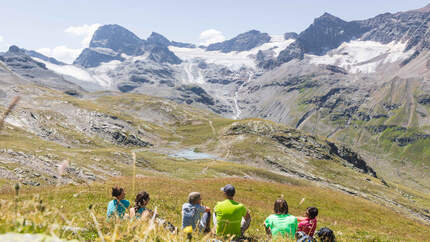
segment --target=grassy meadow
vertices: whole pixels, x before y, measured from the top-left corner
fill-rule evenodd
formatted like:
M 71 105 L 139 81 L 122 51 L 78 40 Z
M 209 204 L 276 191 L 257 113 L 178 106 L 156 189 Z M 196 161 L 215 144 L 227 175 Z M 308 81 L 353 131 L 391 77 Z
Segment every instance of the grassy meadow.
M 252 221 L 251 226 L 246 235 L 256 240 L 263 241 L 269 239 L 264 235 L 263 220 L 272 213 L 273 200 L 283 195 L 289 204 L 290 215 L 303 216 L 307 206 L 315 206 L 319 208 L 318 229 L 326 226 L 335 231 L 338 241 L 424 241 L 430 237 L 429 227 L 396 213 L 389 209 L 360 198 L 323 188 L 304 184 L 285 184 L 237 178 L 182 179 L 159 176 L 153 177 L 138 178 L 134 186 L 130 177 L 117 178 L 104 183 L 96 183 L 89 185 L 70 185 L 57 187 L 21 188 L 17 197 L 13 187 L 3 187 L 0 203 L 2 210 L 0 217 L 0 233 L 11 232 L 46 233 L 66 239 L 105 241 L 145 240 L 156 241 L 184 241 L 187 237 L 182 233 L 172 234 L 160 226 L 152 226 L 149 218 L 138 221 L 123 220 L 116 223 L 106 221 L 106 206 L 110 199 L 110 190 L 112 186 L 119 185 L 126 188 L 126 199 L 133 200 L 133 195 L 138 191 L 144 190 L 150 193 L 151 199 L 148 208 L 155 210 L 162 217 L 179 227 L 181 220 L 181 206 L 187 199 L 188 192 L 200 191 L 203 198 L 203 204 L 213 208 L 216 202 L 224 199 L 219 188 L 228 183 L 235 184 L 237 191 L 236 200 L 242 202 L 251 211 Z M 194 234 L 194 238 L 198 240 L 210 238 L 214 235 Z M 84 229 L 79 231 L 76 227 Z

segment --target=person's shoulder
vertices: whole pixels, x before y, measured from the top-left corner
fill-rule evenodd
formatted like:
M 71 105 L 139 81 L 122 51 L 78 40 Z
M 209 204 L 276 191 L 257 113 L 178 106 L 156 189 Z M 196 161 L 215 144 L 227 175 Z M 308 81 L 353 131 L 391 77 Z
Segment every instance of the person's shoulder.
M 222 200 L 224 201 L 220 201 L 216 202 L 216 205 L 214 206 L 219 206 L 226 203 L 228 200 Z
M 190 206 L 191 204 L 187 202 L 185 202 L 184 204 L 183 202 L 182 208 L 186 208 Z
M 124 200 L 126 199 L 122 200 L 121 199 L 121 203 L 126 207 L 129 207 L 130 205 L 130 204 L 129 200 Z
M 215 206 L 214 207 L 215 210 L 220 208 L 224 206 L 225 206 L 228 201 L 229 200 L 222 200 L 224 201 L 220 201 L 216 202 Z
M 206 208 L 204 207 L 203 206 L 199 204 L 197 204 L 193 205 L 193 206 L 199 209 Z

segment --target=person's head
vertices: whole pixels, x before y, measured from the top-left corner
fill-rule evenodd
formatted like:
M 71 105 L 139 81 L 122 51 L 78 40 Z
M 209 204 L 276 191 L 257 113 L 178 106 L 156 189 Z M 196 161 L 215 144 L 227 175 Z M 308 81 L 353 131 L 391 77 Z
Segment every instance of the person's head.
M 295 238 L 297 242 L 302 242 L 309 241 L 309 237 L 306 233 L 302 231 L 298 231 L 297 233 L 296 231 Z
M 322 242 L 334 242 L 336 241 L 334 233 L 331 229 L 324 227 L 319 230 L 316 235 Z
M 116 186 L 117 187 L 112 187 L 112 197 L 114 197 L 118 199 L 119 200 L 121 200 L 125 198 L 125 190 L 123 188 Z
M 149 194 L 145 191 L 142 191 L 136 195 L 135 202 L 136 207 L 145 207 L 149 202 L 150 198 Z
M 274 212 L 277 214 L 288 214 L 288 205 L 286 200 L 281 198 L 279 199 L 277 199 L 274 204 Z
M 317 217 L 318 213 L 318 209 L 315 207 L 308 207 L 306 212 L 306 216 L 310 219 L 313 219 Z
M 188 199 L 189 203 L 194 205 L 196 204 L 200 204 L 202 199 L 201 196 L 202 195 L 198 192 L 192 192 L 188 195 Z
M 227 185 L 221 188 L 221 192 L 222 191 L 224 192 L 224 196 L 229 199 L 233 199 L 233 198 L 235 194 L 235 189 L 233 185 L 229 184 L 227 184 Z

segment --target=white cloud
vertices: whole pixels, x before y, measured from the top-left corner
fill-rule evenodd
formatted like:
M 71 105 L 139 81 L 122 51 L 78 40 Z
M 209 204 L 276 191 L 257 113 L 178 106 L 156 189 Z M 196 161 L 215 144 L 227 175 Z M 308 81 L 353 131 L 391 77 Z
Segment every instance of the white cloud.
M 224 41 L 226 39 L 222 32 L 219 31 L 214 29 L 209 29 L 200 33 L 199 40 L 200 40 L 199 44 L 201 45 L 205 45 L 205 46 L 210 44 Z
M 43 48 L 36 50 L 38 52 L 44 55 L 53 57 L 57 59 L 66 63 L 73 63 L 73 62 L 79 55 L 82 51 L 83 50 L 82 48 L 78 49 L 68 48 L 67 46 L 61 45 L 63 46 L 58 46 L 52 49 L 50 48 Z
M 96 23 L 91 25 L 86 24 L 79 26 L 71 26 L 66 29 L 65 28 L 65 32 L 79 37 L 84 37 L 81 42 L 82 47 L 88 47 L 92 37 L 94 33 L 101 25 Z
M 89 25 L 85 24 L 80 26 L 70 26 L 64 30 L 64 32 L 83 39 L 80 42 L 82 48 L 70 48 L 64 45 L 57 46 L 53 48 L 41 48 L 36 51 L 47 56 L 52 57 L 61 61 L 71 64 L 77 58 L 84 48 L 88 47 L 94 32 L 102 25 L 98 24 L 93 24 Z
M 4 41 L 3 40 L 3 37 L 1 35 L 0 37 L 0 42 Z

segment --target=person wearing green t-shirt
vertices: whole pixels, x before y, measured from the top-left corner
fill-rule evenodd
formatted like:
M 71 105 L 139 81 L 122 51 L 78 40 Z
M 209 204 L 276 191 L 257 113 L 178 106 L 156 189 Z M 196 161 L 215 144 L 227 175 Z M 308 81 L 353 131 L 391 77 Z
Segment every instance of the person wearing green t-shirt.
M 269 236 L 276 237 L 280 236 L 294 238 L 298 225 L 298 221 L 296 217 L 288 214 L 288 206 L 287 202 L 283 199 L 277 199 L 274 204 L 274 210 L 275 214 L 273 214 L 266 218 L 264 224 L 266 232 Z
M 244 205 L 233 200 L 235 193 L 235 187 L 229 184 L 220 189 L 224 192 L 226 200 L 217 203 L 214 209 L 214 222 L 216 229 L 216 234 L 219 236 L 224 236 L 238 238 L 242 236 L 244 232 L 248 229 L 251 221 L 251 217 L 248 210 L 246 209 Z

